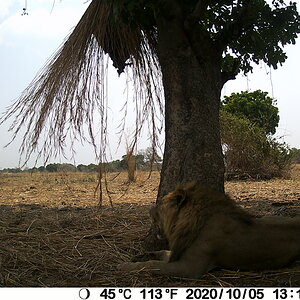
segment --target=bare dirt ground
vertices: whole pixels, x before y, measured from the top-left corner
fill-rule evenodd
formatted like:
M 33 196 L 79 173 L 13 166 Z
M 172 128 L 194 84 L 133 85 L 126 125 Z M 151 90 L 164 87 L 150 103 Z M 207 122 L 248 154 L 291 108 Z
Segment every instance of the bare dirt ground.
M 97 174 L 89 173 L 44 173 L 0 174 L 0 286 L 30 287 L 37 286 L 151 286 L 227 286 L 300 286 L 300 260 L 283 269 L 257 273 L 225 270 L 216 270 L 205 275 L 199 280 L 192 280 L 152 275 L 145 272 L 123 273 L 116 268 L 119 263 L 130 260 L 132 256 L 140 253 L 142 239 L 146 234 L 150 225 L 148 210 L 155 200 L 160 175 L 154 172 L 148 180 L 148 173 L 139 172 L 137 176 L 137 181 L 130 185 L 126 184 L 126 174 L 108 174 L 108 190 L 113 203 L 113 209 L 105 191 L 104 195 L 103 208 L 99 208 L 99 195 L 93 196 L 97 183 Z M 252 181 L 226 182 L 226 191 L 243 207 L 256 215 L 280 215 L 291 216 L 300 215 L 300 166 L 295 166 L 291 180 Z

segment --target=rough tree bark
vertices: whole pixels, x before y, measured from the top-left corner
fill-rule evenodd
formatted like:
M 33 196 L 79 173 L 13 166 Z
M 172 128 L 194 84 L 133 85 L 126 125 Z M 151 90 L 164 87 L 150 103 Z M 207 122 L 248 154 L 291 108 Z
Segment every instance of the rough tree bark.
M 193 46 L 192 37 L 188 35 L 179 18 L 161 21 L 158 25 L 158 53 L 162 71 L 165 96 L 165 148 L 159 188 L 157 199 L 159 199 L 175 188 L 177 184 L 196 180 L 222 191 L 224 190 L 224 165 L 219 128 L 219 111 L 221 90 L 223 85 L 220 61 L 222 54 L 212 47 L 202 47 L 200 56 Z M 158 241 L 155 237 L 156 232 L 153 226 L 146 238 L 146 249 L 155 249 L 165 248 L 165 241 Z
M 221 69 L 217 57 L 210 53 L 207 59 L 199 62 L 183 30 L 174 21 L 172 25 L 166 24 L 159 26 L 159 57 L 162 70 L 165 95 L 165 147 L 161 178 L 158 195 L 158 199 L 173 189 L 177 184 L 196 180 L 222 191 L 224 190 L 224 167 L 219 128 L 219 105 L 221 89 Z

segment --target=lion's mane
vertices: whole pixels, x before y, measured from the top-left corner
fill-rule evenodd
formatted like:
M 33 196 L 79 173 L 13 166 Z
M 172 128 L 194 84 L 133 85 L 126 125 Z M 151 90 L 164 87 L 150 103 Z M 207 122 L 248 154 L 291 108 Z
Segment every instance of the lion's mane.
M 227 215 L 229 217 L 243 223 L 251 225 L 253 219 L 251 215 L 239 208 L 231 198 L 226 194 L 220 192 L 198 183 L 191 183 L 186 185 L 177 187 L 173 192 L 162 198 L 158 204 L 161 214 L 163 231 L 169 243 L 172 254 L 170 258 L 170 262 L 179 259 L 184 250 L 190 246 L 194 240 L 198 237 L 200 232 L 203 228 L 210 217 L 217 214 Z

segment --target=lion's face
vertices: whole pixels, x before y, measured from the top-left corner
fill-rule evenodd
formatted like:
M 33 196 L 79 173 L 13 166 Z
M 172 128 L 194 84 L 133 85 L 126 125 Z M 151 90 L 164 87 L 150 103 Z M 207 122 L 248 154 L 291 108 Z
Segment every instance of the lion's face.
M 174 223 L 179 212 L 181 207 L 184 196 L 181 190 L 177 189 L 169 193 L 157 202 L 157 204 L 150 210 L 150 214 L 154 224 L 158 230 L 158 234 L 161 238 L 165 237 L 167 238 L 171 234 Z

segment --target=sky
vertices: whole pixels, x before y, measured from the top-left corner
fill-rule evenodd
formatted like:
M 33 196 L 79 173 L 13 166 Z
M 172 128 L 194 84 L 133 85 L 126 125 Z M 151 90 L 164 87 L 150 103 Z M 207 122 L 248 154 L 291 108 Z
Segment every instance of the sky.
M 58 48 L 77 23 L 88 5 L 87 0 L 0 0 L 0 116 L 16 100 L 51 56 Z M 253 73 L 246 77 L 239 75 L 236 80 L 228 82 L 223 89 L 222 95 L 229 95 L 233 92 L 239 92 L 243 90 L 253 91 L 259 89 L 268 92 L 270 96 L 276 99 L 279 110 L 280 120 L 276 135 L 292 147 L 300 148 L 300 93 L 298 85 L 300 81 L 300 38 L 295 45 L 290 45 L 285 48 L 288 58 L 284 65 L 275 70 L 269 68 L 263 64 L 255 67 Z M 114 70 L 109 75 L 109 96 L 112 100 L 110 110 L 110 125 L 109 129 L 111 141 L 110 147 L 111 151 L 111 159 L 120 159 L 125 152 L 125 142 L 118 148 L 117 130 L 123 116 L 120 111 L 124 102 L 118 99 L 125 99 L 125 81 L 123 77 L 119 78 Z M 12 134 L 8 132 L 10 122 L 7 122 L 0 127 L 0 169 L 18 167 L 20 158 L 19 148 L 21 143 L 22 136 L 17 137 L 15 141 L 7 147 L 4 146 L 11 141 Z M 95 162 L 95 155 L 92 147 L 87 144 L 83 145 L 77 144 L 75 160 L 62 158 L 53 158 L 51 162 L 69 162 L 77 164 L 87 164 Z M 145 135 L 139 143 L 138 148 L 143 150 L 149 146 L 149 141 Z M 133 116 L 129 114 L 126 131 L 130 132 L 134 123 Z M 32 167 L 36 158 L 32 157 L 27 166 Z M 22 15 L 27 1 L 27 15 Z M 300 0 L 296 0 L 298 7 L 300 7 Z M 37 165 L 43 165 L 42 161 Z

